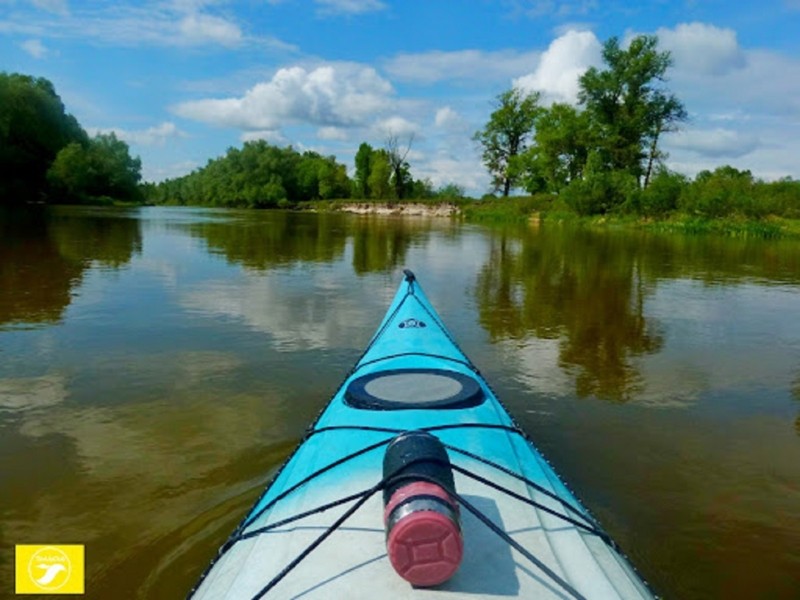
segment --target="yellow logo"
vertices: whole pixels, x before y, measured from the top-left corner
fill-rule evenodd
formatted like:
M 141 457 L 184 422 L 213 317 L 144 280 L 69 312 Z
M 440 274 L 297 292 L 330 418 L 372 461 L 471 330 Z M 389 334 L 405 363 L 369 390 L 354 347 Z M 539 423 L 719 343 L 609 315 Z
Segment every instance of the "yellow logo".
M 16 594 L 84 594 L 84 545 L 16 545 Z

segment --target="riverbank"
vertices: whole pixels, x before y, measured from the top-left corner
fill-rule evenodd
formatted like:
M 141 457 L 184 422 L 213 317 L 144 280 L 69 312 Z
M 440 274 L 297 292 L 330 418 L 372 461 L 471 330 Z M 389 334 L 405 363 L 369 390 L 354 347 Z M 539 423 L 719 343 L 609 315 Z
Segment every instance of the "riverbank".
M 461 209 L 452 202 L 439 202 L 435 203 L 418 201 L 389 203 L 383 202 L 355 202 L 339 201 L 330 203 L 317 203 L 314 210 L 331 210 L 356 214 L 394 215 L 405 216 L 446 217 L 461 216 Z
M 758 219 L 739 216 L 718 217 L 713 219 L 676 212 L 657 218 L 628 214 L 615 214 L 580 216 L 560 205 L 549 196 L 527 196 L 485 200 L 457 199 L 445 201 L 413 200 L 392 203 L 340 200 L 335 201 L 304 203 L 297 208 L 319 212 L 331 211 L 358 214 L 459 218 L 468 222 L 504 224 L 526 224 L 538 226 L 544 223 L 555 224 L 566 224 L 594 228 L 633 228 L 653 231 L 692 234 L 714 234 L 734 237 L 773 238 L 800 238 L 800 220 L 771 216 Z

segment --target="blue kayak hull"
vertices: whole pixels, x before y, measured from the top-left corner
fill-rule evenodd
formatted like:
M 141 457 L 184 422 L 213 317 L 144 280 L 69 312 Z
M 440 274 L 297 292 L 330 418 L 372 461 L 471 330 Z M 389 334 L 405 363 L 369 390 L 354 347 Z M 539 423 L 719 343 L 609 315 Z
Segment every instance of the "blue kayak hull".
M 450 335 L 413 275 L 408 272 L 383 320 L 365 352 L 302 441 L 206 571 L 192 594 L 195 598 L 487 598 L 500 596 L 527 598 L 653 598 L 652 594 L 626 559 L 521 430 Z M 463 497 L 462 520 L 465 558 L 451 580 L 432 588 L 414 588 L 394 572 L 386 553 L 381 494 L 382 462 L 387 443 L 400 431 L 427 429 L 445 445 L 455 470 L 455 490 Z M 484 522 L 483 516 L 506 535 L 505 539 Z

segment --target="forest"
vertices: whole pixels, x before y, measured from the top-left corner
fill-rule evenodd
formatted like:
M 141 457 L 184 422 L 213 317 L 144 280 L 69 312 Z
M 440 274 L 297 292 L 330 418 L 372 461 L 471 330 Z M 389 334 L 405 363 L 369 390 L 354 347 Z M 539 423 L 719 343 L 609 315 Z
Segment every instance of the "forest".
M 141 202 L 143 198 L 139 184 L 141 179 L 141 160 L 131 157 L 127 144 L 112 133 L 89 136 L 75 118 L 67 112 L 53 85 L 49 80 L 21 74 L 0 72 L 0 206 L 31 203 L 66 204 L 109 204 L 115 202 Z
M 603 68 L 590 67 L 579 79 L 578 104 L 544 103 L 540 93 L 512 88 L 497 95 L 491 117 L 472 138 L 491 177 L 493 190 L 478 200 L 467 198 L 457 181 L 436 189 L 428 178 L 414 178 L 408 158 L 414 139 L 391 135 L 378 147 L 362 141 L 355 154 L 352 171 L 331 156 L 274 145 L 262 140 L 247 142 L 184 176 L 157 183 L 141 183 L 141 163 L 113 133 L 89 136 L 64 106 L 50 81 L 25 75 L 0 73 L 0 204 L 145 202 L 155 204 L 256 208 L 294 208 L 310 201 L 356 200 L 389 202 L 432 200 L 460 201 L 468 214 L 483 211 L 526 216 L 533 212 L 579 215 L 631 215 L 659 219 L 676 215 L 705 219 L 800 218 L 800 182 L 789 177 L 773 182 L 760 181 L 749 171 L 727 166 L 701 171 L 693 179 L 668 169 L 662 144 L 664 135 L 678 130 L 689 118 L 683 103 L 666 87 L 672 60 L 669 52 L 659 50 L 657 36 L 641 35 L 623 47 L 615 36 L 603 45 Z

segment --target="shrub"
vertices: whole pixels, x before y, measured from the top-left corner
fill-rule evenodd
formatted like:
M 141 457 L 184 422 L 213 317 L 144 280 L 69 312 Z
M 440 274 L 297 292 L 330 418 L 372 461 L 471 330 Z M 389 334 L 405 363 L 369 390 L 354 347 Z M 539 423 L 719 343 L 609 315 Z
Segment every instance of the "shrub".
M 605 214 L 612 211 L 623 209 L 627 206 L 636 206 L 638 187 L 636 179 L 628 173 L 617 171 L 599 171 L 590 174 L 582 180 L 574 180 L 563 190 L 562 195 L 565 202 L 570 209 L 582 216 L 600 214 Z
M 681 193 L 687 184 L 687 180 L 685 176 L 670 171 L 662 168 L 651 180 L 649 185 L 640 193 L 637 212 L 647 216 L 661 216 L 673 211 L 677 208 Z

